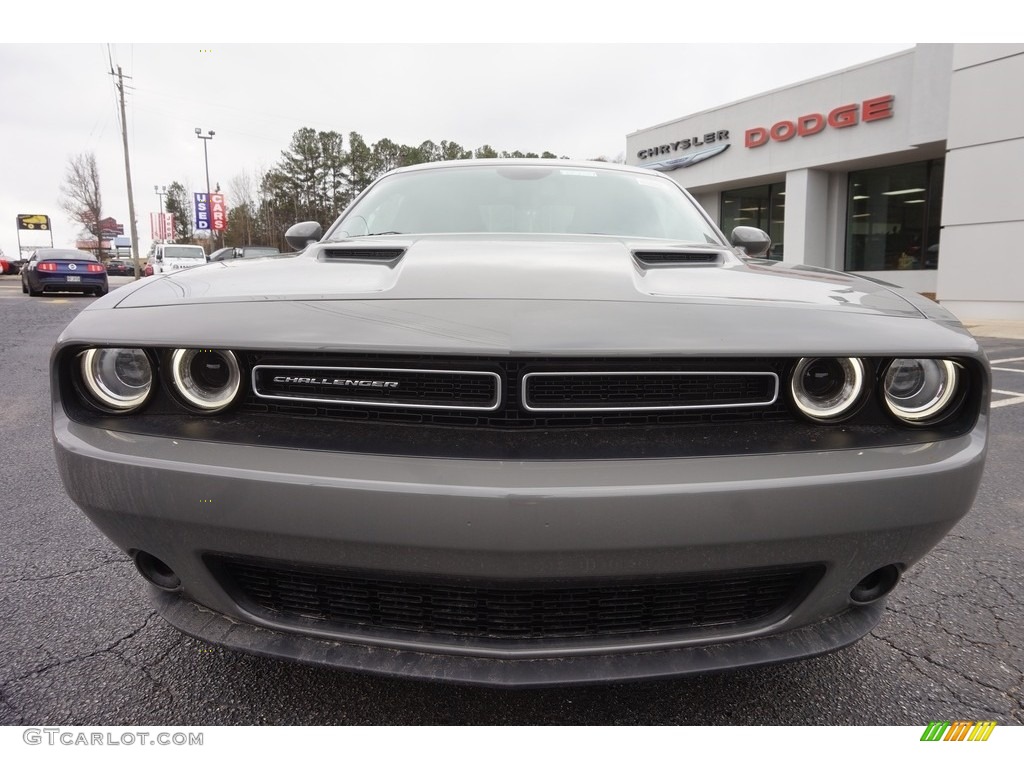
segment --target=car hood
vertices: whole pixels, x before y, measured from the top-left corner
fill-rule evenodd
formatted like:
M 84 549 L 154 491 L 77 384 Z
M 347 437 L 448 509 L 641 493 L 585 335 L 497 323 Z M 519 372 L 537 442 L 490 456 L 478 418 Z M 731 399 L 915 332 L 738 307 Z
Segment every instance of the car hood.
M 748 355 L 904 354 L 909 347 L 919 354 L 977 354 L 977 344 L 950 312 L 914 294 L 847 274 L 740 260 L 730 251 L 704 246 L 705 252 L 718 254 L 720 266 L 645 267 L 634 258 L 634 251 L 684 247 L 662 241 L 626 241 L 597 237 L 495 239 L 439 236 L 415 239 L 373 238 L 373 246 L 405 249 L 395 264 L 323 260 L 332 244 L 312 246 L 296 257 L 224 262 L 142 280 L 99 299 L 81 312 L 61 336 L 60 344 L 97 343 L 137 346 L 207 346 L 224 348 L 477 355 L 669 355 L 673 354 Z
M 721 263 L 645 266 L 632 256 L 635 250 L 695 249 L 659 241 L 626 241 L 603 237 L 521 238 L 496 240 L 480 236 L 427 236 L 415 239 L 374 238 L 372 247 L 400 249 L 404 254 L 393 263 L 374 263 L 356 259 L 334 258 L 330 255 L 353 247 L 353 242 L 315 245 L 293 258 L 220 262 L 182 271 L 145 284 L 119 300 L 119 308 L 223 302 L 320 301 L 358 299 L 405 300 L 549 300 L 791 305 L 827 307 L 841 311 L 898 316 L 921 317 L 914 305 L 882 284 L 842 273 L 763 262 L 745 262 L 721 248 Z M 357 246 L 371 248 L 364 238 Z M 700 245 L 697 250 L 716 251 Z

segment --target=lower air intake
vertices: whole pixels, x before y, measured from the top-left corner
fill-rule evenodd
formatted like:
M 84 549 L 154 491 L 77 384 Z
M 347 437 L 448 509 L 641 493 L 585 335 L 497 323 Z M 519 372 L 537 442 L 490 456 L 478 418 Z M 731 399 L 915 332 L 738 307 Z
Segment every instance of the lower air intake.
M 821 567 L 773 568 L 714 574 L 689 574 L 649 581 L 618 580 L 602 582 L 429 580 L 419 576 L 385 575 L 231 558 L 210 558 L 210 563 L 225 587 L 246 610 L 278 622 L 360 632 L 392 632 L 511 641 L 562 638 L 592 638 L 651 633 L 673 633 L 693 629 L 758 623 L 790 606 L 805 595 L 821 575 Z

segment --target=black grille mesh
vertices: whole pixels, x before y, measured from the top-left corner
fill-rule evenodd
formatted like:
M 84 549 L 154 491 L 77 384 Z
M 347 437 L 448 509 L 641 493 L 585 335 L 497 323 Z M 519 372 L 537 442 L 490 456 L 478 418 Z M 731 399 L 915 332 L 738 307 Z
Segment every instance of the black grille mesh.
M 210 562 L 227 590 L 249 611 L 277 621 L 355 631 L 395 631 L 431 635 L 500 640 L 541 640 L 553 638 L 589 638 L 650 633 L 670 633 L 705 627 L 718 627 L 758 622 L 788 606 L 807 593 L 820 574 L 818 567 L 773 568 L 711 575 L 689 575 L 649 582 L 622 581 L 575 583 L 429 581 L 391 574 L 381 575 L 230 558 L 210 558 Z
M 687 264 L 716 264 L 722 259 L 721 255 L 716 252 L 705 252 L 697 251 L 693 252 L 673 251 L 637 251 L 634 255 L 639 261 L 650 264 L 670 264 L 674 263 Z
M 322 257 L 326 260 L 386 261 L 394 261 L 403 255 L 405 249 L 391 249 L 381 248 L 367 249 L 345 248 L 330 248 L 322 250 Z
M 754 375 L 638 373 L 627 375 L 602 375 L 569 373 L 529 377 L 526 382 L 526 401 L 530 407 L 570 409 L 577 408 L 626 408 L 717 407 L 769 402 L 774 399 L 776 378 Z

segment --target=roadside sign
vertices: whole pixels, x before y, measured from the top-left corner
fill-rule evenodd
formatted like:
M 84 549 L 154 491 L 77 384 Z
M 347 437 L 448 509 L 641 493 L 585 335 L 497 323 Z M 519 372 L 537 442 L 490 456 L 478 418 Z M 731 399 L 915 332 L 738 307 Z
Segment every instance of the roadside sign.
M 194 198 L 196 229 L 206 231 L 222 231 L 227 229 L 227 209 L 225 203 L 225 196 L 219 193 L 211 194 L 208 204 L 206 193 L 194 193 Z
M 50 230 L 50 220 L 47 215 L 39 214 L 19 214 L 17 217 L 17 226 L 19 230 Z
M 174 221 L 174 214 L 166 213 L 150 213 L 151 227 L 151 236 L 153 240 L 164 241 L 173 240 L 175 228 Z
M 35 235 L 28 238 L 32 242 L 22 243 L 22 231 L 42 232 L 50 241 L 49 245 L 53 248 L 53 234 L 49 216 L 44 214 L 17 214 L 16 219 L 18 240 L 19 256 L 27 250 L 32 250 L 45 244 L 38 242 L 39 237 Z

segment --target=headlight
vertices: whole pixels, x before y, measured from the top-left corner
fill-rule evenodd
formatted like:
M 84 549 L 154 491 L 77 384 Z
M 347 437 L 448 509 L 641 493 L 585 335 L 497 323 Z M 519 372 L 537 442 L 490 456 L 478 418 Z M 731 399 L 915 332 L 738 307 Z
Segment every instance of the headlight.
M 131 348 L 91 348 L 81 355 L 81 377 L 87 391 L 96 405 L 104 410 L 122 413 L 136 409 L 144 403 L 152 390 L 153 376 L 149 359 L 143 349 Z
M 836 420 L 848 415 L 856 405 L 863 391 L 865 378 L 863 362 L 856 358 L 801 358 L 792 373 L 791 391 L 794 402 L 803 414 L 812 419 L 822 421 Z
M 884 378 L 884 396 L 887 407 L 897 418 L 910 423 L 924 423 L 939 418 L 950 404 L 957 391 L 959 378 L 958 367 L 948 360 L 920 359 L 896 359 L 889 365 Z
M 241 376 L 236 357 L 231 351 L 206 349 L 177 349 L 172 352 L 170 370 L 171 378 L 177 393 L 187 404 L 204 411 L 215 411 L 228 407 L 240 389 Z

